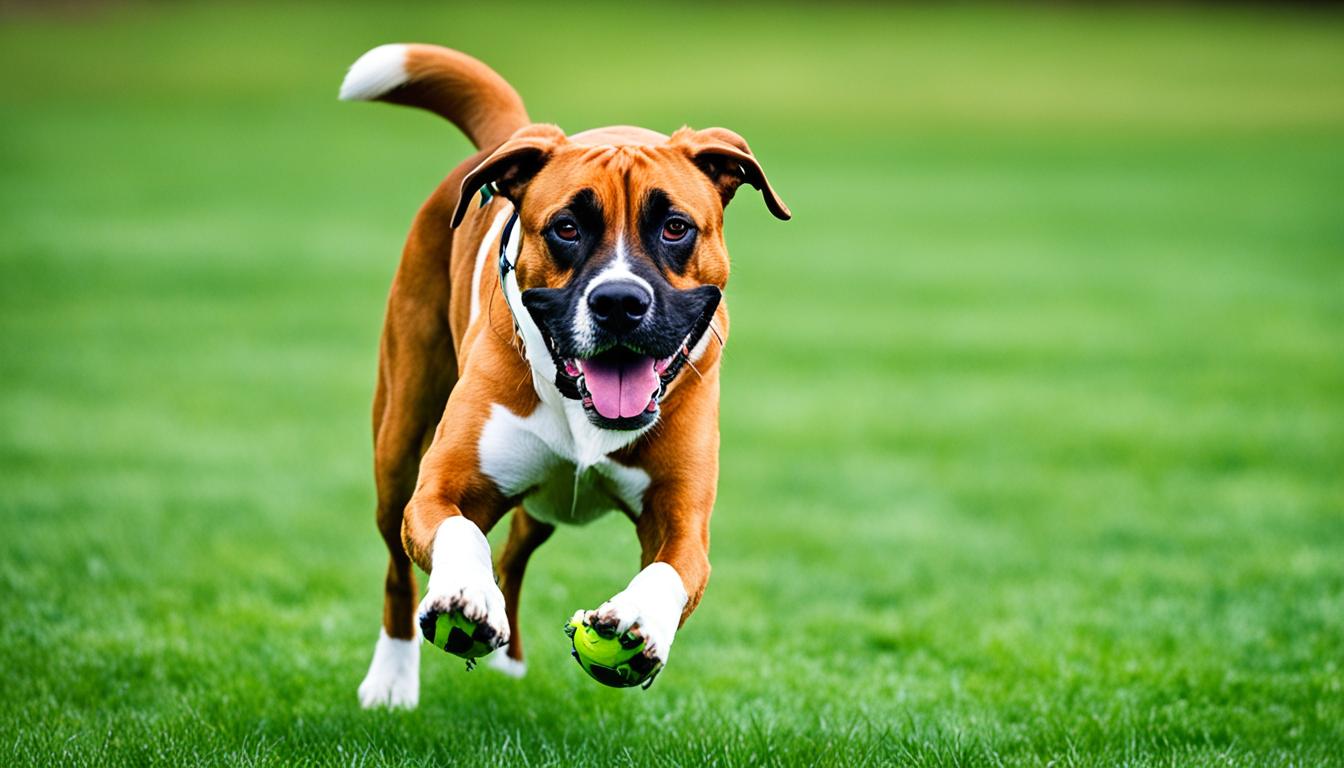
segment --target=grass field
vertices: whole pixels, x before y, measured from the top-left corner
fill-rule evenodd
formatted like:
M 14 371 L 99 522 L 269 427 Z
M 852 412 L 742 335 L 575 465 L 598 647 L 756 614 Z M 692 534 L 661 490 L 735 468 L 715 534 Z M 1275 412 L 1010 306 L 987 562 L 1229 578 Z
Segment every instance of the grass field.
M 1344 736 L 1344 17 L 1297 12 L 1133 9 L 1104 12 L 734 6 L 589 12 L 438 4 L 363 9 L 282 3 L 11 9 L 0 29 L 0 671 L 0 764 L 688 765 L 1337 765 Z M 469 146 L 450 126 L 420 112 L 335 102 L 343 69 L 368 46 L 407 38 L 452 44 L 491 62 L 522 91 L 534 117 L 577 130 L 606 123 L 729 125 L 749 139 L 796 219 L 781 225 L 745 192 L 729 209 L 734 330 L 725 370 L 722 467 L 710 590 L 650 692 L 601 689 L 570 660 L 561 621 L 620 589 L 638 566 L 632 527 L 615 517 L 557 535 L 534 559 L 522 610 L 531 674 L 518 682 L 426 653 L 417 712 L 364 713 L 354 698 L 377 632 L 385 557 L 373 527 L 369 407 L 383 300 L 413 211 Z

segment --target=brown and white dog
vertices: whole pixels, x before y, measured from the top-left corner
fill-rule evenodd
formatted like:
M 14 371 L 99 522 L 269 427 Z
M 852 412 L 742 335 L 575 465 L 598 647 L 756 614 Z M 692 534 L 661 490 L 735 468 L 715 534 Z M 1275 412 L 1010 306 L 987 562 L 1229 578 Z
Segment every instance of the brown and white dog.
M 390 294 L 381 345 L 374 415 L 377 523 L 390 554 L 382 628 L 359 698 L 365 707 L 418 704 L 419 626 L 453 609 L 482 624 L 490 644 L 509 649 L 491 664 L 516 676 L 525 671 L 518 621 L 519 592 L 528 557 L 561 524 L 581 524 L 616 509 L 634 521 L 642 550 L 642 570 L 610 600 L 575 617 L 604 629 L 642 634 L 648 663 L 665 663 L 676 631 L 700 600 L 710 573 L 708 528 L 717 484 L 719 363 L 729 317 L 721 294 L 730 272 L 723 236 L 723 208 L 743 182 L 759 189 L 774 216 L 790 218 L 743 138 L 723 128 L 677 130 L 671 137 L 627 125 L 567 135 L 554 125 L 532 124 L 516 91 L 493 70 L 465 54 L 436 46 L 395 44 L 375 48 L 354 62 L 340 90 L 341 99 L 386 101 L 430 110 L 453 122 L 480 149 L 447 176 L 416 216 Z M 513 513 L 496 580 L 486 533 L 511 509 Z M 429 573 L 427 593 L 418 603 L 412 563 Z

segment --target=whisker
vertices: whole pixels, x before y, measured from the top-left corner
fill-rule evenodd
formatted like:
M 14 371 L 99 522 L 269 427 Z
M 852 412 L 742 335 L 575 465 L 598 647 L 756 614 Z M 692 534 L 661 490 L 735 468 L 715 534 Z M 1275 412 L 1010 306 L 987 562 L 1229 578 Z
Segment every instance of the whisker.
M 490 321 L 490 316 L 496 296 L 500 295 L 500 290 L 490 292 L 484 320 L 491 329 L 491 331 L 500 341 L 513 348 L 523 362 L 527 362 L 524 348 L 520 336 L 515 327 L 515 332 L 511 334 L 509 338 L 504 337 L 497 328 L 496 329 Z M 511 309 L 510 316 L 511 326 L 513 321 Z
M 700 371 L 696 367 L 693 362 L 687 359 L 686 364 L 690 369 L 694 371 L 699 379 L 703 379 L 703 376 Z
M 723 339 L 715 325 L 713 320 L 711 320 L 708 325 L 709 330 L 711 331 L 722 349 L 725 345 Z
M 655 438 L 659 436 L 663 430 L 664 420 L 659 418 L 650 429 L 646 435 L 650 438 Z

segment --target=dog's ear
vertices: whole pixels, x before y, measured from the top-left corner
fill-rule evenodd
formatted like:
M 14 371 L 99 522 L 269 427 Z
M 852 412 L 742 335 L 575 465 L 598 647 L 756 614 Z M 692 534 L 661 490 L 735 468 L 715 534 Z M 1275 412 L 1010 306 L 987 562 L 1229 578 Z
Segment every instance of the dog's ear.
M 477 192 L 487 184 L 493 183 L 496 192 L 518 205 L 528 183 L 546 163 L 556 148 L 566 141 L 566 136 L 558 126 L 546 124 L 533 124 L 520 129 L 464 177 L 457 206 L 450 224 L 455 228 L 460 224 Z
M 746 183 L 761 191 L 767 208 L 777 219 L 786 220 L 791 219 L 791 212 L 770 185 L 763 170 L 743 137 L 729 129 L 715 127 L 697 131 L 685 127 L 674 133 L 670 143 L 682 146 L 691 160 L 706 174 L 719 190 L 724 206 L 729 202 L 740 185 Z

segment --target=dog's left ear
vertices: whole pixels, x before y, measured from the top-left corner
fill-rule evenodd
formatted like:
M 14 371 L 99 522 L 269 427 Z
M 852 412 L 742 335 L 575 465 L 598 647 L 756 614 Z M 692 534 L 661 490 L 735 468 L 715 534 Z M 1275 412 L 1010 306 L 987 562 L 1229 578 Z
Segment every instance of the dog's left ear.
M 450 224 L 455 228 L 460 224 L 477 192 L 485 185 L 493 183 L 495 191 L 519 206 L 527 185 L 546 163 L 557 148 L 567 140 L 561 128 L 548 124 L 533 124 L 520 129 L 463 178 L 458 202 Z
M 746 183 L 761 191 L 767 208 L 777 219 L 786 220 L 791 219 L 791 212 L 770 185 L 763 170 L 743 137 L 729 129 L 715 127 L 697 131 L 684 127 L 673 134 L 670 143 L 682 146 L 691 160 L 706 174 L 719 190 L 724 206 L 729 202 L 740 185 Z

